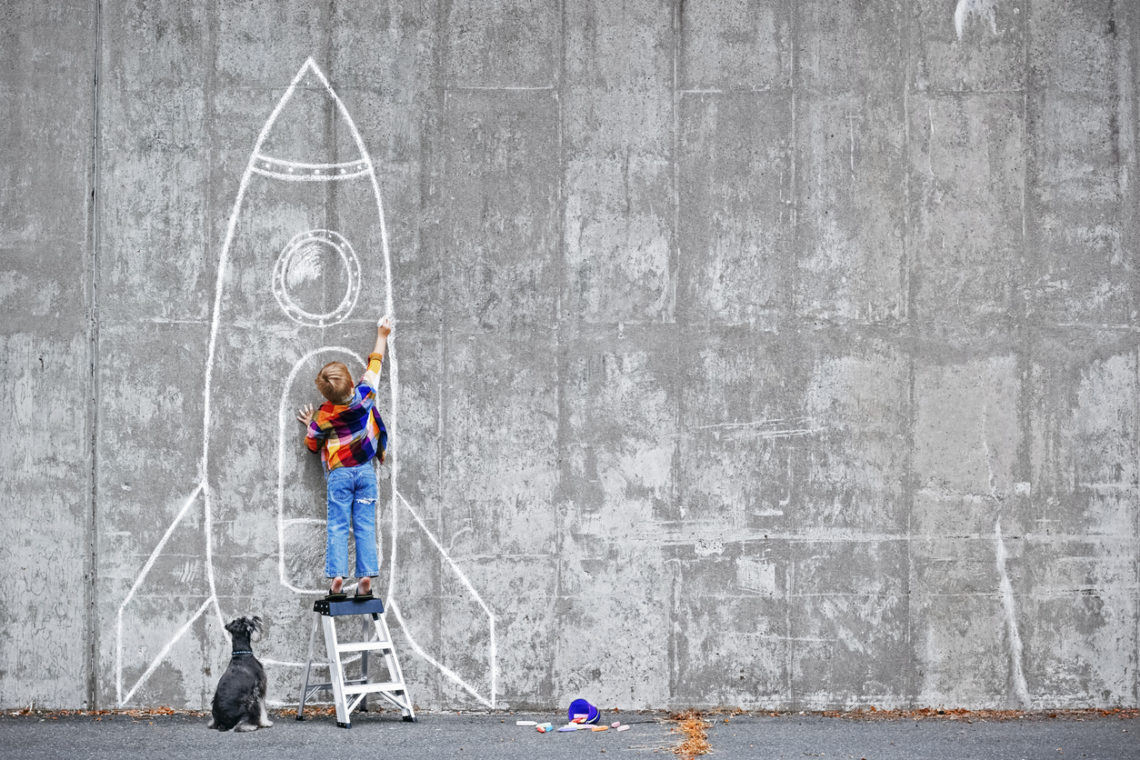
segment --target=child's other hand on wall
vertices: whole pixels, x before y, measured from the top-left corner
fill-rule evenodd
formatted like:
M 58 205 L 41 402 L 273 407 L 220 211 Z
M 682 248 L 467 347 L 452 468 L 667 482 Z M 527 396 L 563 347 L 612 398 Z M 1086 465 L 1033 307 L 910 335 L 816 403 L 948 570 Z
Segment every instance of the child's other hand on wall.
M 313 418 L 314 410 L 313 405 L 309 404 L 299 409 L 296 415 L 296 419 L 307 427 Z

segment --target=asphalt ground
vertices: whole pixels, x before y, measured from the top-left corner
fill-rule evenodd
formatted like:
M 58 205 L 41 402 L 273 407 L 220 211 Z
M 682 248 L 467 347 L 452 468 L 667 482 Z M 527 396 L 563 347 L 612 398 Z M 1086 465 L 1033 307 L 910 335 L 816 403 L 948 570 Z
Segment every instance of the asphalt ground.
M 734 718 L 725 723 L 716 718 L 707 736 L 715 756 L 726 758 L 763 758 L 767 760 L 805 760 L 809 758 L 829 758 L 837 760 L 991 760 L 1137 760 L 1140 756 L 1140 719 L 1097 718 L 1019 719 L 992 721 L 934 720 L 857 720 L 811 716 L 771 718 Z
M 340 758 L 492 758 L 497 760 L 598 757 L 669 757 L 685 737 L 671 730 L 677 726 L 663 714 L 626 713 L 603 715 L 605 721 L 619 720 L 632 726 L 626 731 L 538 734 L 534 728 L 514 725 L 516 720 L 560 721 L 555 714 L 421 714 L 418 723 L 403 723 L 394 712 L 354 714 L 352 730 L 337 728 L 332 717 L 318 715 L 300 723 L 288 715 L 274 715 L 275 726 L 250 733 L 220 733 L 206 728 L 206 717 L 194 715 L 0 715 L 0 757 L 39 760 L 43 758 L 232 758 L 236 760 L 263 758 L 336 760 Z M 1083 717 L 982 720 L 933 719 L 860 720 L 812 715 L 749 716 L 707 715 L 710 758 L 874 760 L 1140 760 L 1140 718 L 1103 717 L 1090 712 Z

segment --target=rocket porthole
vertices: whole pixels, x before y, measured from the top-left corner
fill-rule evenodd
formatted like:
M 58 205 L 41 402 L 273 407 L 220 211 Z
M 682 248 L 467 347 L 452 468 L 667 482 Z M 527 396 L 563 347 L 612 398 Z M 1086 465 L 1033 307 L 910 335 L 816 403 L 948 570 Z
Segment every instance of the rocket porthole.
M 295 235 L 283 249 L 275 264 L 273 278 L 273 292 L 280 306 L 291 319 L 305 325 L 322 327 L 339 323 L 348 317 L 355 305 L 360 289 L 360 265 L 353 248 L 343 236 L 333 230 L 310 230 Z

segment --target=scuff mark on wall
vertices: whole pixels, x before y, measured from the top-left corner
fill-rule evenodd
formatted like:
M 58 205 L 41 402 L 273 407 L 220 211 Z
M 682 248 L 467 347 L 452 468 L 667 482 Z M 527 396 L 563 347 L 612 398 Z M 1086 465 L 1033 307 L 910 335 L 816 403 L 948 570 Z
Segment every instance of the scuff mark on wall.
M 1007 554 L 1001 528 L 1001 519 L 1000 514 L 995 522 L 994 538 L 995 542 L 997 571 L 999 575 L 1002 604 L 1006 619 L 1010 650 L 1010 671 L 1016 695 L 1022 708 L 1032 707 L 1022 663 L 1023 653 L 1022 642 L 1016 618 L 1016 606 L 1012 587 L 1006 567 Z
M 1030 708 L 1031 702 L 1023 669 L 1023 647 L 1017 620 L 1017 607 L 1011 582 L 1007 570 L 1007 552 L 1001 527 L 1001 515 L 1003 498 L 998 489 L 993 463 L 993 455 L 986 432 L 988 416 L 988 406 L 983 408 L 981 437 L 988 471 L 988 484 L 991 498 L 998 509 L 994 531 L 995 561 L 999 579 L 999 588 L 1006 625 L 1009 645 L 1010 675 L 1015 693 L 1022 708 Z

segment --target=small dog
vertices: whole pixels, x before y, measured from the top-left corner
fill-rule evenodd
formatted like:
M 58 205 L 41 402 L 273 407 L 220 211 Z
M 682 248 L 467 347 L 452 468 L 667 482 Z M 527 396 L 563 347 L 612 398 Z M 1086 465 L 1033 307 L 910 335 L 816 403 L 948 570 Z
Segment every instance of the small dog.
M 268 719 L 265 703 L 267 679 L 263 666 L 253 654 L 250 645 L 252 634 L 263 630 L 261 617 L 239 617 L 224 626 L 231 635 L 233 652 L 228 666 L 218 683 L 212 703 L 212 717 L 207 727 L 219 730 L 253 731 L 261 727 L 269 727 L 273 725 Z

